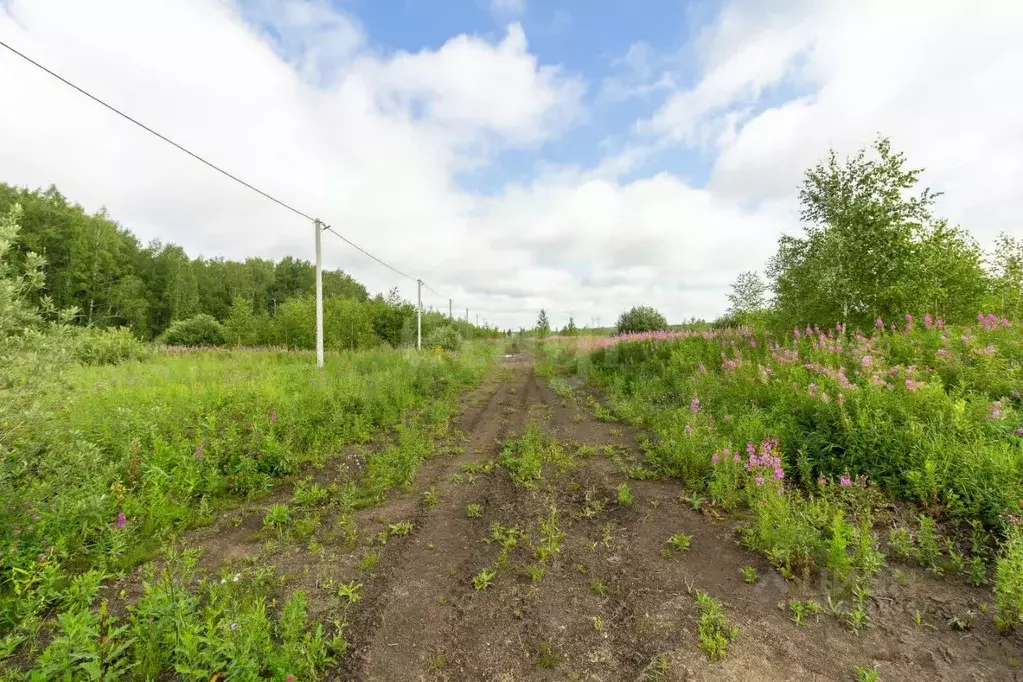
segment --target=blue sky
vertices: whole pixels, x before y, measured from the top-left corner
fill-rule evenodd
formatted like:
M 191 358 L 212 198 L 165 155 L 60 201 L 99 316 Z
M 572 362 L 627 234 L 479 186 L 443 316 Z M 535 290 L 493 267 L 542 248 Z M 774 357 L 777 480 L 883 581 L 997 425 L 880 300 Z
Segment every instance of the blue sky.
M 725 311 L 730 282 L 743 270 L 763 270 L 781 234 L 799 232 L 797 189 L 803 173 L 832 149 L 849 155 L 883 133 L 924 172 L 923 182 L 943 192 L 936 213 L 966 228 L 987 248 L 999 232 L 1017 230 L 1023 203 L 1016 181 L 1023 173 L 1023 97 L 1014 86 L 1023 67 L 1023 6 L 1017 0 L 989 0 L 981 13 L 967 3 L 881 0 L 643 0 L 183 0 L 141 3 L 134 0 L 0 0 L 0 37 L 247 180 L 326 220 L 358 244 L 415 277 L 406 281 L 335 240 L 324 243 L 326 266 L 343 268 L 376 292 L 395 287 L 414 300 L 416 276 L 431 284 L 427 305 L 471 310 L 504 327 L 530 326 L 542 306 L 558 327 L 573 313 L 579 321 L 610 320 L 632 305 L 654 305 L 670 319 L 713 318 Z M 5 125 L 0 126 L 0 180 L 35 187 L 53 185 L 89 210 L 102 208 L 141 238 L 176 242 L 195 256 L 311 258 L 310 226 L 139 132 L 13 57 L 0 53 Z

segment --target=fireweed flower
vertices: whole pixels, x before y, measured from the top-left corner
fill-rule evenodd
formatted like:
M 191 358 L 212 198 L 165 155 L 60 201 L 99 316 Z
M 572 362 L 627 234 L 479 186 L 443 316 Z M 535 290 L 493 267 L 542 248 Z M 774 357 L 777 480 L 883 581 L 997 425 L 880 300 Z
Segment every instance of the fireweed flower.
M 863 367 L 868 367 L 871 365 L 872 361 L 872 356 L 868 355 L 867 355 L 862 358 L 861 363 Z
M 925 329 L 930 329 L 933 323 L 933 319 L 929 313 L 924 315 L 924 321 Z
M 121 529 L 125 528 L 127 520 L 125 515 L 123 511 L 120 511 L 115 522 L 116 528 Z
M 823 475 L 819 477 L 818 482 L 821 486 L 825 486 L 829 483 L 827 477 L 823 476 Z
M 851 478 L 847 475 L 842 475 L 840 478 L 840 485 L 843 487 L 848 487 L 852 486 Z
M 690 403 L 690 411 L 694 413 L 698 412 L 700 409 L 700 401 L 698 397 L 694 396 Z
M 238 628 L 239 627 L 238 624 L 233 622 L 233 623 L 230 624 L 230 628 L 232 631 L 236 631 Z
M 276 423 L 277 421 L 277 414 L 275 410 L 271 410 L 270 417 L 271 424 L 272 423 Z
M 883 320 L 879 315 L 876 319 L 875 324 L 878 329 L 884 329 L 884 324 Z
M 699 368 L 699 372 L 702 374 L 706 374 L 707 370 L 704 364 L 700 362 Z
M 757 486 L 761 486 L 764 484 L 765 480 L 763 476 L 758 476 L 755 478 L 755 482 Z
M 719 457 L 718 453 L 714 453 L 711 459 L 712 463 L 716 465 L 719 461 Z

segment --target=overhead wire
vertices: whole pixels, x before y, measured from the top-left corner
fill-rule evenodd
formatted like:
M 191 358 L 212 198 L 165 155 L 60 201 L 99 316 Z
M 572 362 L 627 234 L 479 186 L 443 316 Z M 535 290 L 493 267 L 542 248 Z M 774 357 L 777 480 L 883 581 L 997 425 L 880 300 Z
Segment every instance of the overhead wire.
M 1 40 L 0 46 L 45 72 L 51 76 L 114 113 L 214 170 L 291 212 L 308 220 L 322 225 L 324 230 L 330 231 L 344 242 L 368 257 L 399 275 L 413 281 L 420 281 L 379 258 L 335 230 L 329 225 L 266 192 L 211 162 L 96 96 Z

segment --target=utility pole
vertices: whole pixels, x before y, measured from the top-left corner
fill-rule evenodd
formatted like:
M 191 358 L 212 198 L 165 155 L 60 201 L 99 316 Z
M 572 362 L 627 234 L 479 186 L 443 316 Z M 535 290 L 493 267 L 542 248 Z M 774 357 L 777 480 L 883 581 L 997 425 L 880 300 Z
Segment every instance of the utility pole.
M 449 298 L 449 321 L 453 321 L 453 303 L 452 299 Z
M 422 302 L 421 297 L 422 281 L 417 278 L 417 296 L 418 300 L 417 311 L 417 350 L 421 350 L 421 340 Z
M 322 276 L 321 234 L 322 228 L 320 219 L 314 219 L 315 237 L 315 303 L 316 325 L 316 345 L 317 367 L 322 368 L 324 364 L 324 342 L 323 319 Z

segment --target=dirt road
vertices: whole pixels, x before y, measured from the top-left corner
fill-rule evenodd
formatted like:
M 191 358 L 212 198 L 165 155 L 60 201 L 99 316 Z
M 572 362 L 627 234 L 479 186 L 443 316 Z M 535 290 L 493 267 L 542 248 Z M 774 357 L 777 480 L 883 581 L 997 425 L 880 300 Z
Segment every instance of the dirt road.
M 826 606 L 826 597 L 784 581 L 761 557 L 739 547 L 734 522 L 705 509 L 697 512 L 677 480 L 630 480 L 623 471 L 641 457 L 636 432 L 626 426 L 596 421 L 580 390 L 560 398 L 537 375 L 528 356 L 506 358 L 491 379 L 470 396 L 456 426 L 464 436 L 460 452 L 431 458 L 417 472 L 413 489 L 391 496 L 384 504 L 357 513 L 354 531 L 334 528 L 321 539 L 318 553 L 293 550 L 266 557 L 299 588 L 333 594 L 337 585 L 351 581 L 361 585 L 359 600 L 343 606 L 349 650 L 330 678 L 340 680 L 857 680 L 857 667 L 876 667 L 882 680 L 1016 680 L 1021 639 L 998 637 L 988 617 L 979 615 L 991 591 L 940 580 L 905 565 L 886 571 L 869 599 L 870 626 L 855 634 L 838 618 L 823 613 L 807 615 L 802 626 L 794 624 L 788 600 L 816 600 Z M 700 612 L 695 595 L 701 590 L 723 603 L 728 625 L 739 629 L 723 660 L 712 663 L 700 645 Z M 549 455 L 530 486 L 517 485 L 499 460 L 502 447 L 529 430 Z M 213 530 L 220 558 L 245 552 L 245 520 L 234 550 L 226 529 Z M 947 623 L 952 616 L 966 617 L 978 613 L 972 629 L 955 632 Z M 667 540 L 678 533 L 692 536 L 687 552 L 672 548 Z M 388 535 L 388 527 L 408 521 L 413 529 L 406 536 Z M 337 601 L 320 600 L 321 618 L 337 611 Z M 761 579 L 753 585 L 745 583 L 742 568 L 753 567 Z

